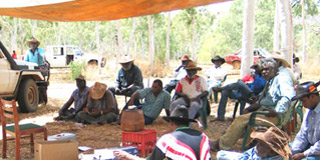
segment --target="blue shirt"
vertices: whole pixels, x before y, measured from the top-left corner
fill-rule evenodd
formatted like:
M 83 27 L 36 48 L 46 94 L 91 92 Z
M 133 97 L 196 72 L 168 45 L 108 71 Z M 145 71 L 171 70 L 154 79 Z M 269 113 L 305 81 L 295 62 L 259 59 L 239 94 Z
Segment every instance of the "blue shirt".
M 126 89 L 128 87 L 132 84 L 135 83 L 142 88 L 143 88 L 143 82 L 142 73 L 140 69 L 136 65 L 132 64 L 132 67 L 128 70 L 127 71 L 122 68 L 119 71 L 117 76 L 116 83 L 119 84 L 119 88 L 122 90 Z
M 217 153 L 217 159 L 220 160 L 284 160 L 284 158 L 283 157 L 279 155 L 267 158 L 260 158 L 257 153 L 256 147 L 254 147 L 250 149 L 243 153 L 241 153 L 233 151 L 222 150 Z
M 291 104 L 291 100 L 294 95 L 295 97 L 295 91 L 294 89 L 292 80 L 289 74 L 284 73 L 280 73 L 280 70 L 275 77 L 268 82 L 264 89 L 260 94 L 259 104 L 261 105 L 260 109 L 258 110 L 272 109 L 276 112 L 277 112 L 280 119 L 280 123 L 285 122 L 286 122 L 288 118 L 290 118 L 291 114 L 291 110 L 292 106 L 290 109 Z
M 299 152 L 299 153 L 303 152 L 305 156 L 320 155 L 320 141 L 319 143 L 320 137 L 320 103 L 319 103 L 314 110 L 309 110 L 306 117 L 305 115 L 302 123 L 300 131 L 299 131 L 294 140 L 293 144 L 291 148 L 293 152 Z M 308 145 L 312 145 L 309 149 L 305 149 Z
M 256 75 L 253 82 L 249 84 L 248 85 L 248 86 L 255 95 L 258 95 L 263 89 L 266 83 L 266 81 L 262 76 L 258 75 Z
M 155 119 L 158 117 L 162 109 L 162 108 L 167 109 L 169 109 L 170 103 L 170 95 L 167 91 L 163 90 L 159 93 L 157 97 L 155 97 L 152 91 L 152 88 L 146 88 L 138 91 L 139 96 L 137 97 L 140 99 L 144 99 L 144 101 L 142 104 L 142 108 L 144 115 L 145 115 L 150 118 Z
M 32 53 L 31 49 L 28 50 L 26 56 L 24 60 L 28 62 L 38 63 L 36 64 L 40 65 L 44 65 L 44 50 L 41 48 L 37 48 L 35 51 L 35 53 Z
M 79 93 L 79 89 L 74 90 L 73 94 L 72 92 L 72 96 L 74 99 L 74 107 L 76 111 L 79 107 L 81 107 L 82 104 L 85 103 L 87 96 L 87 95 L 89 91 L 89 87 L 86 86 L 86 87 L 80 95 Z

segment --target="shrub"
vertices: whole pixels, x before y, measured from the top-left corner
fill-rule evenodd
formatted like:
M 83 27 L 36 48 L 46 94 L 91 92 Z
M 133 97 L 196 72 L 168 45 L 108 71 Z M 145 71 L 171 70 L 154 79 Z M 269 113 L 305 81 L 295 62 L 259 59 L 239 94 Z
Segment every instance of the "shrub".
M 80 75 L 82 71 L 85 67 L 85 62 L 83 61 L 73 61 L 69 63 L 68 67 L 70 68 L 71 72 L 71 79 L 74 79 Z

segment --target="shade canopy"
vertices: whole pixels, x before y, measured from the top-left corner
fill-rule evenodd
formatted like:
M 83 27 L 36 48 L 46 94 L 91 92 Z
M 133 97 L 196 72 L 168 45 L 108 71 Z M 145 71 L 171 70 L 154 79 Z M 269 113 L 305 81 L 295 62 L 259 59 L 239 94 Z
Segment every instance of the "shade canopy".
M 105 21 L 121 19 L 131 17 L 143 16 L 173 10 L 191 8 L 210 4 L 215 3 L 224 2 L 230 0 L 11 0 L 9 1 L 0 1 L 0 15 L 30 19 L 33 19 L 49 21 L 65 21 L 63 22 L 72 21 Z

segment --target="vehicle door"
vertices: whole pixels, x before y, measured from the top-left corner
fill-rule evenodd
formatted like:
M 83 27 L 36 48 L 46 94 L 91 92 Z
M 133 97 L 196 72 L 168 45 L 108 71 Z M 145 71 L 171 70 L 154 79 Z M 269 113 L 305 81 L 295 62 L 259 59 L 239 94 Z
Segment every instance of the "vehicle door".
M 52 47 L 52 58 L 50 63 L 51 67 L 66 67 L 67 65 L 66 63 L 67 59 L 66 54 L 66 50 L 64 46 L 57 46 L 55 47 L 56 46 Z
M 0 94 L 4 94 L 7 93 L 8 88 L 10 81 L 10 74 L 9 69 L 10 71 L 10 65 L 8 61 L 5 57 L 2 51 L 0 49 L 0 80 L 1 78 L 0 83 Z

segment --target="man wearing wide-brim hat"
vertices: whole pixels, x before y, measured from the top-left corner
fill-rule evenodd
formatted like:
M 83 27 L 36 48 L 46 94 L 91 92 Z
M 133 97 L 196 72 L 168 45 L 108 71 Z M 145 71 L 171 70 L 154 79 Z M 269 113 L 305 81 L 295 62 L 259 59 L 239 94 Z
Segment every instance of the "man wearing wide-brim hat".
M 250 136 L 256 144 L 255 147 L 252 148 L 243 153 L 236 152 L 223 150 L 218 152 L 217 155 L 217 159 L 220 160 L 236 160 L 240 159 L 247 160 L 259 160 L 257 159 L 266 160 L 289 160 L 291 155 L 291 152 L 289 147 L 289 143 L 290 139 L 288 135 L 277 127 L 272 126 L 268 129 L 262 128 L 258 130 L 253 131 Z
M 296 96 L 291 99 L 294 100 L 300 100 L 303 106 L 309 110 L 304 115 L 303 123 L 302 121 L 300 130 L 296 136 L 291 147 L 292 152 L 294 160 L 302 159 L 306 159 L 319 160 L 320 158 L 320 101 L 319 92 L 317 89 L 319 82 L 315 84 L 314 82 L 310 81 L 299 84 L 296 88 Z
M 155 160 L 156 159 L 173 159 L 177 160 L 182 159 L 191 159 L 206 160 L 210 159 L 210 152 L 209 139 L 207 135 L 197 130 L 191 129 L 189 126 L 190 122 L 197 122 L 194 120 L 188 118 L 188 108 L 179 104 L 171 113 L 170 116 L 162 117 L 170 124 L 170 128 L 172 132 L 164 135 L 158 140 L 154 149 L 151 155 L 147 159 Z M 140 158 L 123 151 L 115 151 L 114 154 L 117 159 L 127 159 L 131 160 L 140 159 Z
M 40 44 L 40 43 L 36 38 L 32 37 L 31 39 L 27 41 L 27 45 L 30 49 L 28 50 L 24 59 L 25 61 L 30 62 L 37 63 L 39 65 L 44 65 L 45 59 L 45 53 L 43 49 L 42 48 L 38 48 Z
M 92 86 L 91 86 L 89 90 L 89 94 L 87 100 L 86 108 L 82 111 L 78 113 L 76 117 L 77 121 L 89 124 L 96 124 L 103 125 L 103 124 L 115 122 L 117 118 L 118 111 L 115 99 L 111 92 L 112 91 L 106 90 L 107 86 L 106 84 L 98 82 L 94 82 L 96 83 Z
M 170 111 L 172 111 L 176 106 L 181 105 L 189 106 L 189 117 L 190 119 L 194 119 L 197 113 L 202 107 L 203 102 L 201 98 L 207 95 L 208 95 L 208 89 L 206 84 L 206 80 L 202 77 L 197 75 L 197 71 L 201 70 L 194 61 L 189 61 L 186 67 L 185 68 L 187 71 L 187 76 L 186 76 L 180 80 L 176 88 L 176 94 L 179 98 L 173 101 L 170 106 Z
M 181 60 L 181 65 L 179 67 L 175 69 L 173 74 L 175 78 L 168 83 L 168 84 L 163 88 L 171 94 L 172 90 L 175 89 L 179 81 L 187 75 L 187 71 L 186 73 L 185 67 L 190 60 L 191 62 L 191 58 L 186 54 L 183 55 L 183 56 L 178 59 Z
M 133 63 L 134 59 L 131 57 L 127 55 L 120 58 L 119 63 L 120 63 L 122 67 L 118 72 L 117 78 L 114 87 L 110 87 L 108 88 L 113 94 L 114 95 L 123 95 L 130 96 L 136 91 L 140 89 L 144 88 L 143 81 L 142 73 L 139 67 L 137 66 Z
M 211 62 L 215 65 L 209 69 L 211 70 L 209 70 L 206 74 L 207 78 L 207 83 L 209 91 L 209 95 L 211 95 L 213 91 L 213 87 L 220 87 L 222 84 L 223 80 L 225 80 L 227 74 L 227 70 L 221 65 L 225 63 L 225 59 L 220 57 L 219 55 L 218 55 L 211 59 Z M 211 99 L 211 96 L 210 97 Z

